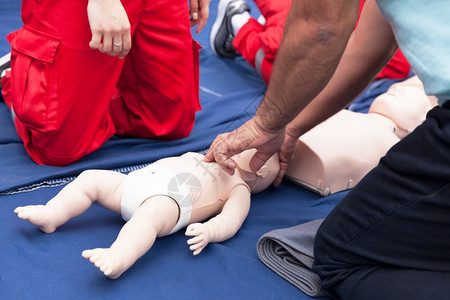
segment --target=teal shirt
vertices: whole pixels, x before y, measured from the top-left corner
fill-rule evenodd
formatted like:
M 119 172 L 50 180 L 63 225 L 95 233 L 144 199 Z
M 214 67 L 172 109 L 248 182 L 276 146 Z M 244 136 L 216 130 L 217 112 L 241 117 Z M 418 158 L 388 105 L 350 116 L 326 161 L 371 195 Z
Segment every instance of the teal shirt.
M 391 25 L 400 48 L 416 73 L 423 83 L 427 94 L 436 96 L 441 102 L 450 99 L 450 0 L 376 0 L 381 12 L 387 21 Z

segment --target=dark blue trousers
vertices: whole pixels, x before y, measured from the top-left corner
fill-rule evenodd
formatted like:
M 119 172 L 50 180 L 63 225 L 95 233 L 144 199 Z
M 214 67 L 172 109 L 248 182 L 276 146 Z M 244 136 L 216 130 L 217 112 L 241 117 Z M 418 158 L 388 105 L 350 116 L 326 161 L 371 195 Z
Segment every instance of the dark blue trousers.
M 330 214 L 320 227 L 315 240 L 315 264 L 313 268 L 323 280 L 322 287 L 340 299 L 396 299 L 450 299 L 450 109 L 436 107 L 429 112 L 426 121 L 413 132 L 394 146 L 380 162 L 341 202 Z

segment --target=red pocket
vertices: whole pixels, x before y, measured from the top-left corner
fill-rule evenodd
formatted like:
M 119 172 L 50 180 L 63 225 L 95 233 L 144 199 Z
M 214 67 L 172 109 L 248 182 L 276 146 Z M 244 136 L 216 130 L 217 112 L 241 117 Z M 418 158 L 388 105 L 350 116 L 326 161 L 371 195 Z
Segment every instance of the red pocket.
M 11 56 L 11 66 L 12 108 L 18 119 L 25 124 L 30 127 L 40 131 L 46 132 L 57 130 L 60 126 L 57 113 L 58 99 L 57 91 L 58 87 L 57 82 L 57 69 L 54 63 L 60 43 L 60 38 L 36 30 L 25 26 L 25 27 L 6 36 L 12 47 Z

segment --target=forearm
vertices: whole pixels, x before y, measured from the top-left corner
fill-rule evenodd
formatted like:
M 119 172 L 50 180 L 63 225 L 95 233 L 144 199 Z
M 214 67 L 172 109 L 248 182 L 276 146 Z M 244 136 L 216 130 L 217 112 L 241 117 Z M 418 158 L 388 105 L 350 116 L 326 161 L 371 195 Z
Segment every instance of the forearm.
M 248 214 L 250 207 L 250 194 L 248 189 L 245 185 L 240 185 L 235 187 L 231 193 L 220 214 L 217 215 L 206 222 L 204 224 L 207 228 L 210 238 L 209 242 L 219 242 L 227 240 L 236 234 L 244 222 Z
M 338 64 L 354 25 L 358 14 L 358 6 L 355 1 L 334 1 L 335 5 L 330 5 L 329 1 L 294 1 L 286 21 L 284 35 L 277 56 L 267 92 L 256 113 L 255 120 L 262 129 L 269 132 L 273 132 L 279 130 L 295 117 L 325 86 L 332 76 Z
M 352 68 L 347 71 L 343 68 L 337 70 L 335 75 L 324 90 L 302 111 L 287 125 L 286 132 L 289 136 L 295 137 L 299 137 L 347 106 L 350 103 L 364 90 L 373 79 L 377 73 L 373 69 L 368 72 L 362 72 L 362 68 Z M 343 56 L 343 61 L 348 58 Z
M 225 213 L 222 213 L 204 223 L 208 230 L 210 235 L 210 242 L 221 242 L 226 240 L 234 236 L 238 231 L 244 222 L 245 218 L 238 218 L 234 215 Z
M 397 45 L 393 34 L 389 26 L 380 15 L 375 3 L 367 3 L 363 11 L 359 25 L 353 33 L 351 37 L 336 71 L 331 80 L 318 96 L 287 126 L 286 133 L 293 137 L 298 137 L 305 133 L 315 126 L 333 115 L 344 108 L 360 94 L 392 57 L 397 49 Z

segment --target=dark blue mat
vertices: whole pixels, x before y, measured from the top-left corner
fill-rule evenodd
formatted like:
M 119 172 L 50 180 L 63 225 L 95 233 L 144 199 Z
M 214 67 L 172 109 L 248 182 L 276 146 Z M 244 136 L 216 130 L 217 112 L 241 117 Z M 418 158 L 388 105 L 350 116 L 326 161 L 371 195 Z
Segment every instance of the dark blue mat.
M 94 247 L 108 247 L 114 240 L 123 225 L 121 217 L 95 204 L 84 214 L 71 220 L 52 234 L 45 234 L 29 223 L 18 219 L 12 211 L 18 205 L 44 203 L 61 188 L 47 188 L 25 193 L 1 197 L 3 226 L 0 232 L 0 239 L 2 258 L 0 262 L 0 285 L 1 295 L 5 299 L 173 299 L 311 299 L 299 290 L 267 268 L 259 261 L 256 251 L 256 243 L 259 237 L 273 229 L 289 227 L 314 219 L 325 217 L 341 198 L 342 194 L 323 198 L 289 183 L 284 183 L 280 188 L 268 190 L 264 193 L 253 197 L 249 215 L 239 232 L 231 239 L 222 243 L 208 245 L 200 255 L 193 256 L 186 243 L 187 239 L 181 231 L 173 235 L 158 239 L 151 250 L 117 280 L 110 280 L 103 276 L 92 264 L 81 257 L 81 251 Z
M 18 29 L 22 26 L 22 22 L 20 18 L 21 14 L 20 15 L 21 0 L 1 0 L 0 3 L 0 57 L 9 52 L 10 52 L 10 48 L 5 38 L 6 34 L 10 32 Z

